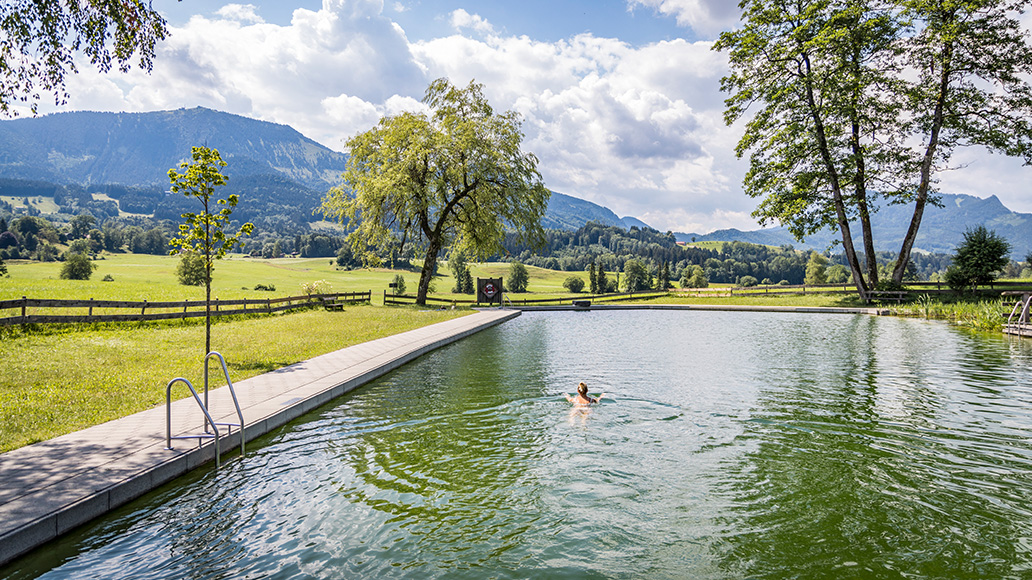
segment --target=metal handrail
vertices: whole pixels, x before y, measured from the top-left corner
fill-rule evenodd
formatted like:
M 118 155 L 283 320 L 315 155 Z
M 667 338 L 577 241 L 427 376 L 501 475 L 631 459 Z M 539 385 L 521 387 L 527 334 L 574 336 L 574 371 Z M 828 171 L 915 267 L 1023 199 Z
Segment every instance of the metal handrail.
M 172 439 L 186 439 L 197 438 L 199 447 L 202 439 L 214 437 L 215 443 L 215 452 L 216 468 L 220 468 L 220 436 L 216 425 L 204 404 L 202 403 L 198 394 L 190 382 L 181 376 L 170 380 L 166 387 L 166 450 L 172 450 Z M 212 426 L 214 431 L 214 435 L 206 433 L 195 435 L 186 435 L 173 437 L 171 434 L 171 391 L 173 384 L 180 381 L 185 383 L 200 408 L 206 419 Z M 241 438 L 244 436 L 241 431 Z
M 245 453 L 244 420 L 243 415 L 237 398 L 233 384 L 229 376 L 227 364 L 223 356 L 218 351 L 211 351 L 206 356 L 204 360 L 204 404 L 206 409 L 208 406 L 209 375 L 208 368 L 208 361 L 212 356 L 216 356 L 220 361 L 229 390 L 240 422 L 239 424 L 225 423 L 218 423 L 223 425 L 230 426 L 236 425 L 239 429 L 240 433 L 240 439 L 241 455 Z M 205 427 L 207 430 L 207 423 Z

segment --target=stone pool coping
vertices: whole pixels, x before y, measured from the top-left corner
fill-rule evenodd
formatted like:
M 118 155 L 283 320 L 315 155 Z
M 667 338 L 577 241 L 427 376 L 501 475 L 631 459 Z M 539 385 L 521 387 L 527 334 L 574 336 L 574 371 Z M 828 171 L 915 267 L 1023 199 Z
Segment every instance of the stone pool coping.
M 199 448 L 195 440 L 173 440 L 174 451 L 165 449 L 166 409 L 164 405 L 143 412 L 0 454 L 0 566 L 27 552 L 214 459 L 214 443 L 210 440 Z M 278 370 L 234 383 L 245 421 L 245 441 L 252 440 L 428 352 L 520 315 L 520 310 L 482 310 L 466 316 L 338 350 Z M 201 432 L 203 418 L 193 399 L 187 398 L 171 404 L 173 436 Z M 209 391 L 211 415 L 216 422 L 239 422 L 227 387 Z M 220 442 L 223 455 L 240 447 L 240 432 L 235 430 Z M 162 385 L 173 377 L 161 378 Z

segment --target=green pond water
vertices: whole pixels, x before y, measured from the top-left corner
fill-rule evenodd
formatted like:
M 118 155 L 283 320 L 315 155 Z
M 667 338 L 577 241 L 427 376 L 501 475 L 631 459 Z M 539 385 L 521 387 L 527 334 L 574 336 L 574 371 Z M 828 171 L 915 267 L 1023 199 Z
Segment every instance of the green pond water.
M 865 316 L 766 313 L 620 311 L 529 313 L 422 358 L 249 445 L 247 455 L 189 475 L 0 570 L 0 578 L 801 578 L 1032 578 L 1032 341 L 969 333 L 935 322 Z M 572 409 L 564 398 L 580 380 L 608 396 L 590 409 Z

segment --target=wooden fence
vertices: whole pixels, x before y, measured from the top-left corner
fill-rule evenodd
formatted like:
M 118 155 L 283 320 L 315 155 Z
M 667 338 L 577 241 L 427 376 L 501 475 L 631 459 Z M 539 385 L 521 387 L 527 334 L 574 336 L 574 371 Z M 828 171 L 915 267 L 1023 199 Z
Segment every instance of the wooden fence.
M 1 317 L 0 325 L 90 323 L 137 321 L 149 321 L 205 317 L 205 301 L 154 302 L 146 301 L 35 299 L 23 297 L 19 299 L 0 300 L 0 316 L 6 311 L 15 310 L 19 315 Z M 371 302 L 371 291 L 363 292 L 332 293 L 262 299 L 211 300 L 211 316 L 228 316 L 246 314 L 266 314 L 293 309 L 349 302 Z
M 644 291 L 640 292 L 619 293 L 598 295 L 578 295 L 540 299 L 512 299 L 509 293 L 504 294 L 503 305 L 512 306 L 546 305 L 551 304 L 559 305 L 571 304 L 575 301 L 591 300 L 597 302 L 610 302 L 653 298 L 668 295 L 667 291 Z M 408 305 L 415 304 L 416 296 L 393 294 L 384 291 L 384 305 Z M 428 304 L 439 303 L 445 306 L 452 304 L 474 305 L 479 304 L 473 299 L 453 299 L 437 298 L 428 296 L 426 299 Z

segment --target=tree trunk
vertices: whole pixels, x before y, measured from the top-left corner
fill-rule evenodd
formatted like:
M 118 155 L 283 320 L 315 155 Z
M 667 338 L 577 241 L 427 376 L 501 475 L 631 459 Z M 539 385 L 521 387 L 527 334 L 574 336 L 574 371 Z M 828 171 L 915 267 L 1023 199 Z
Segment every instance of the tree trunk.
M 429 241 L 427 251 L 424 258 L 420 279 L 418 286 L 416 304 L 426 306 L 426 300 L 439 252 L 441 248 L 441 243 L 439 238 L 434 238 Z
M 867 280 L 868 288 L 874 288 L 878 285 L 879 277 L 870 218 L 870 214 L 866 194 L 866 170 L 864 152 L 860 142 L 860 126 L 856 114 L 856 105 L 854 105 L 852 124 L 852 134 L 851 138 L 853 153 L 856 160 L 855 193 L 863 239 L 865 258 L 867 269 Z
M 920 167 L 920 178 L 913 216 L 899 253 L 892 277 L 894 283 L 902 284 L 913 246 L 919 230 L 931 185 L 932 168 L 942 127 L 944 123 L 944 113 L 947 96 L 949 92 L 953 47 L 952 43 L 947 43 L 944 48 L 942 69 L 931 128 L 925 154 Z
M 837 220 L 843 241 L 843 249 L 856 286 L 861 297 L 866 296 L 866 287 L 853 244 L 849 224 L 841 191 L 839 176 L 830 152 L 823 120 L 815 99 L 808 57 L 803 53 L 803 63 L 805 70 L 803 77 L 807 100 L 815 126 L 815 130 L 820 155 L 828 173 Z

